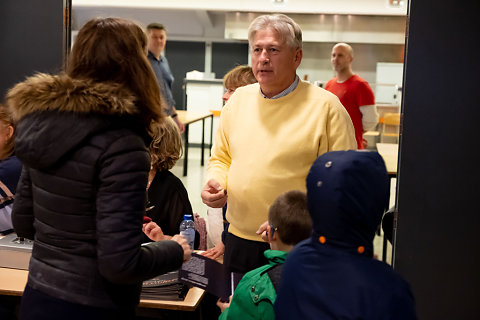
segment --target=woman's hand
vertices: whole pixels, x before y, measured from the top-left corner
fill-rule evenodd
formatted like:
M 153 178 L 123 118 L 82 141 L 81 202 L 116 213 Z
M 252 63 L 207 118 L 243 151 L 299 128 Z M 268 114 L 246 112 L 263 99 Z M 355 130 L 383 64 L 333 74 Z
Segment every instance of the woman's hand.
M 191 257 L 192 251 L 186 239 L 181 235 L 177 234 L 172 237 L 171 240 L 177 242 L 182 248 L 184 252 L 184 262 L 189 260 Z
M 167 240 L 170 238 L 166 238 L 169 236 L 165 236 L 160 226 L 158 226 L 155 222 L 151 221 L 147 223 L 144 223 L 142 229 L 146 236 L 152 240 L 155 241 Z

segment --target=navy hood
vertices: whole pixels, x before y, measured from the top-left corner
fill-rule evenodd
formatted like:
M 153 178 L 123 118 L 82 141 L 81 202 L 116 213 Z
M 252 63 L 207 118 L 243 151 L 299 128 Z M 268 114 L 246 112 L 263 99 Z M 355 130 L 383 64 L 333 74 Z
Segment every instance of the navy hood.
M 313 223 L 313 236 L 318 238 L 321 243 L 350 251 L 364 253 L 368 255 L 373 255 L 373 239 L 384 212 L 388 208 L 389 198 L 389 179 L 383 158 L 376 152 L 348 150 L 350 151 L 336 151 L 325 153 L 314 162 L 307 177 L 307 195 L 308 207 Z

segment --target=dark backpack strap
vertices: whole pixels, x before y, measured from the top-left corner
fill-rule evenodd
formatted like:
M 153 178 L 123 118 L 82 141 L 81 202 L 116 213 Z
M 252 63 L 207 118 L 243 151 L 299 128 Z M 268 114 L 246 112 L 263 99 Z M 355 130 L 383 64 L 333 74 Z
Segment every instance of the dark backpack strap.
M 278 292 L 278 288 L 280 283 L 282 270 L 283 268 L 283 263 L 279 264 L 278 264 L 267 270 L 267 273 L 273 285 L 276 292 Z

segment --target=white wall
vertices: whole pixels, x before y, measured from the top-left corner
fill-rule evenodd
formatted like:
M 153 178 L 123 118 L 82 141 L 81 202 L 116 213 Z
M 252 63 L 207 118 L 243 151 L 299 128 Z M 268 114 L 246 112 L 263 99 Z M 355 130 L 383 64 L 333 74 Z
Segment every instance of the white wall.
M 137 8 L 170 9 L 181 10 L 235 11 L 256 12 L 308 13 L 345 14 L 379 15 L 406 15 L 406 1 L 400 1 L 398 6 L 393 4 L 393 1 L 385 0 L 280 0 L 204 0 L 202 1 L 196 0 L 91 0 L 73 0 L 73 6 L 93 7 L 98 6 Z
M 352 65 L 353 71 L 369 82 L 373 90 L 375 90 L 376 72 L 376 66 L 377 62 L 403 62 L 404 49 L 404 45 L 368 44 L 351 44 L 354 50 L 354 61 Z M 312 82 L 316 80 L 327 81 L 336 75 L 331 66 L 330 59 L 331 49 L 335 43 L 310 43 L 303 44 L 303 59 L 298 71 L 299 76 L 303 79 L 306 74 L 308 75 L 308 80 Z
M 337 42 L 360 43 L 393 44 L 402 44 L 405 42 L 406 20 L 406 16 L 391 16 L 361 15 L 345 14 L 341 15 L 337 14 L 287 14 L 302 28 L 303 42 Z M 238 13 L 226 13 L 225 32 L 225 38 L 234 39 L 247 39 L 248 28 L 252 20 L 262 13 Z

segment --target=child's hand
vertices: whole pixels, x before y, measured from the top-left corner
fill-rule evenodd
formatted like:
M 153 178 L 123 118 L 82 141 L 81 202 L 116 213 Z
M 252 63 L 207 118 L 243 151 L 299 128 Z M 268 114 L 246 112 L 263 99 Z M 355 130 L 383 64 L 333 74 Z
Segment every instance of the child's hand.
M 224 310 L 230 306 L 232 298 L 232 296 L 230 296 L 228 302 L 222 302 L 220 298 L 219 300 L 218 298 L 217 305 L 221 310 L 222 313 Z
M 225 253 L 225 245 L 221 241 L 214 246 L 216 247 L 211 248 L 208 250 L 200 254 L 211 259 L 216 259 Z

